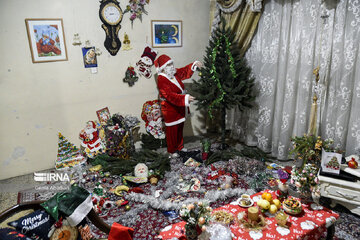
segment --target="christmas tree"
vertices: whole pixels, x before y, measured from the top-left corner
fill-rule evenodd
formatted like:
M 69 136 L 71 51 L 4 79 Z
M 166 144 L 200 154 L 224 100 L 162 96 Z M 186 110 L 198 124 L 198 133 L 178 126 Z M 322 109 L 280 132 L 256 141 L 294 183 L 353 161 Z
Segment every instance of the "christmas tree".
M 74 145 L 67 140 L 61 133 L 58 133 L 58 152 L 57 159 L 55 167 L 57 169 L 72 167 L 85 161 L 85 158 L 80 154 L 80 150 Z
M 241 112 L 246 108 L 250 108 L 255 98 L 253 91 L 254 79 L 250 76 L 251 70 L 247 65 L 246 59 L 240 55 L 240 49 L 234 41 L 235 36 L 230 29 L 225 27 L 226 24 L 223 18 L 221 24 L 214 32 L 206 50 L 206 56 L 204 56 L 204 66 L 200 71 L 200 77 L 199 81 L 194 81 L 192 89 L 195 97 L 197 101 L 196 105 L 198 110 L 206 110 L 211 119 L 215 110 L 220 113 L 220 123 L 222 134 L 221 138 L 223 146 L 225 145 L 225 124 L 226 110 L 237 106 Z

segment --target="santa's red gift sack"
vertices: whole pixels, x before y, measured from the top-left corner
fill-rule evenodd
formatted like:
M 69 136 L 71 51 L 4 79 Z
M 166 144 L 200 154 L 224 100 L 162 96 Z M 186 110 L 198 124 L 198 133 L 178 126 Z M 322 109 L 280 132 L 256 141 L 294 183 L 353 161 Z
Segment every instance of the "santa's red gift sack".
M 161 113 L 160 105 L 158 100 L 151 100 L 153 101 L 148 101 L 143 104 L 142 113 L 141 112 L 141 117 L 145 122 L 145 127 L 147 132 L 157 139 L 163 139 L 165 138 L 165 134 L 163 124 L 164 126 L 163 121 Z
M 108 238 L 108 240 L 131 240 L 134 238 L 132 238 L 134 230 L 134 229 L 127 227 L 123 226 L 120 224 L 115 222 L 115 223 L 112 224 Z

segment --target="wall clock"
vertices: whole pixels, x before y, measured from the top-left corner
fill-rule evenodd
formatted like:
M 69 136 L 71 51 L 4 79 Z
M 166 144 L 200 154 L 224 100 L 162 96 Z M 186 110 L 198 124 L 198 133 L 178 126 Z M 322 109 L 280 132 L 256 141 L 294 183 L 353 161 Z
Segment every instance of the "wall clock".
M 104 44 L 105 48 L 108 50 L 111 55 L 115 56 L 121 47 L 121 43 L 118 37 L 118 33 L 122 25 L 120 25 L 123 15 L 122 11 L 117 0 L 101 0 L 100 3 L 101 3 L 99 11 L 99 16 L 102 22 L 103 22 L 102 27 L 105 31 L 106 37 Z

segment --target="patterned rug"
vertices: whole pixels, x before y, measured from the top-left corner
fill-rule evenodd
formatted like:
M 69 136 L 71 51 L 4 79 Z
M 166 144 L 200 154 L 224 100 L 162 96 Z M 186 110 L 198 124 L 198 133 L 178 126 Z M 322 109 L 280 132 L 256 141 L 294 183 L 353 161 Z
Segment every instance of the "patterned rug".
M 159 233 L 161 229 L 171 224 L 181 221 L 176 212 L 171 210 L 180 208 L 183 203 L 194 201 L 209 201 L 212 208 L 216 208 L 229 203 L 238 198 L 241 194 L 246 193 L 251 194 L 268 188 L 266 179 L 274 173 L 270 170 L 265 168 L 265 164 L 258 160 L 240 157 L 237 157 L 226 162 L 217 162 L 210 166 L 191 167 L 185 166 L 180 158 L 175 159 L 171 159 L 171 172 L 168 172 L 163 179 L 159 181 L 158 185 L 154 186 L 148 183 L 137 186 L 144 192 L 142 193 L 127 193 L 123 197 L 129 201 L 127 210 L 124 206 L 120 207 L 113 205 L 108 208 L 102 208 L 98 215 L 106 222 L 111 225 L 114 221 L 126 226 L 134 228 L 134 240 L 154 239 Z M 349 240 L 360 239 L 360 218 L 347 212 L 338 211 L 340 217 L 335 228 L 335 239 L 342 239 Z M 24 202 L 34 200 L 44 200 L 48 199 L 56 193 L 53 191 L 42 191 L 32 189 L 19 192 L 19 202 Z M 100 179 L 95 176 L 87 176 L 95 180 L 84 183 L 79 182 L 80 185 L 92 192 L 99 184 Z M 119 177 L 114 177 L 110 176 L 105 183 L 101 183 L 106 192 L 106 189 L 121 184 Z M 230 189 L 223 190 L 227 175 L 233 176 L 237 185 Z M 200 181 L 200 189 L 196 191 L 187 191 L 189 184 L 193 184 Z M 91 227 L 96 238 L 106 238 L 106 235 L 99 231 L 93 226 Z M 122 198 L 113 194 L 107 193 L 108 200 L 115 202 Z M 236 177 L 233 173 L 237 173 Z

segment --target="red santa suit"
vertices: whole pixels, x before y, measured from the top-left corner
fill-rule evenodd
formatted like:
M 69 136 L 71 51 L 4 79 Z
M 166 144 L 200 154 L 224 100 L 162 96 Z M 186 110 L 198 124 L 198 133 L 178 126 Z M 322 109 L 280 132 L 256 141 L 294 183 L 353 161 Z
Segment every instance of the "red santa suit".
M 87 126 L 80 132 L 79 137 L 82 141 L 81 145 L 85 148 L 88 148 L 90 152 L 95 152 L 103 148 L 101 144 L 101 140 L 99 136 L 98 129 L 96 128 L 96 124 L 92 121 L 88 121 L 87 124 Z
M 184 85 L 182 81 L 191 77 L 196 68 L 195 63 L 195 62 L 182 68 L 176 69 L 173 79 L 166 74 L 162 73 L 158 73 L 157 85 L 158 85 L 161 108 L 161 110 L 164 120 L 166 128 L 165 127 L 168 153 L 173 153 L 179 151 L 183 148 L 183 130 L 185 117 L 189 112 L 189 94 L 185 94 Z M 160 72 L 169 64 L 174 62 L 166 55 L 161 55 L 155 62 L 158 72 Z

